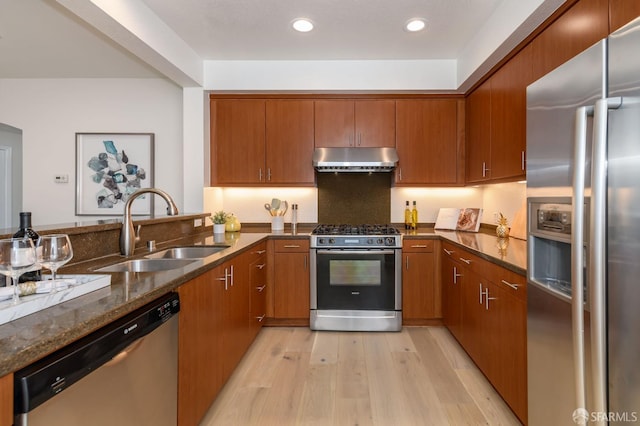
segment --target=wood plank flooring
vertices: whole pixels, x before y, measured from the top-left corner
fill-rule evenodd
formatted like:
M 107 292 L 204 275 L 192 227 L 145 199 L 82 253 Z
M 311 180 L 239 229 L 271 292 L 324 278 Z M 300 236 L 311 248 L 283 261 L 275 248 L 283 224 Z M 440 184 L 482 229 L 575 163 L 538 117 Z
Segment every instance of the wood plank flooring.
M 202 426 L 231 425 L 235 426 L 340 425 L 377 426 L 408 425 L 520 425 L 518 420 L 445 327 L 406 327 L 399 333 L 315 332 L 303 327 L 264 327 L 203 420 Z

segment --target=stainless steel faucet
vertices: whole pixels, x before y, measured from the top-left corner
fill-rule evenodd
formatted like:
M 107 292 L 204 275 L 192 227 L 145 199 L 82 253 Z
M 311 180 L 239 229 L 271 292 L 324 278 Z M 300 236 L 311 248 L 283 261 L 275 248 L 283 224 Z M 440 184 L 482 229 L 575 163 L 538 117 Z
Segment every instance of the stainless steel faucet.
M 131 212 L 131 206 L 133 201 L 140 196 L 146 193 L 156 194 L 162 197 L 167 202 L 167 215 L 178 215 L 178 209 L 174 201 L 170 195 L 161 190 L 153 188 L 145 188 L 137 191 L 130 195 L 124 207 L 124 215 L 120 238 L 120 253 L 125 256 L 130 256 L 134 254 L 135 244 L 140 238 L 139 236 L 140 226 L 138 226 L 137 231 L 134 231 Z

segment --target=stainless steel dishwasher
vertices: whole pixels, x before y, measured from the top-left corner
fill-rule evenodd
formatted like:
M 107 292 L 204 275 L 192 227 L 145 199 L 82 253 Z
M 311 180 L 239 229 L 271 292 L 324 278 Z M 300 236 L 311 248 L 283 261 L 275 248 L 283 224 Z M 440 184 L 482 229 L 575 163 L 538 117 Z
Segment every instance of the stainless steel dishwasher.
M 15 424 L 19 426 L 97 425 L 175 425 L 177 421 L 177 367 L 179 299 L 177 293 L 170 293 L 23 369 L 14 374 L 14 404 Z

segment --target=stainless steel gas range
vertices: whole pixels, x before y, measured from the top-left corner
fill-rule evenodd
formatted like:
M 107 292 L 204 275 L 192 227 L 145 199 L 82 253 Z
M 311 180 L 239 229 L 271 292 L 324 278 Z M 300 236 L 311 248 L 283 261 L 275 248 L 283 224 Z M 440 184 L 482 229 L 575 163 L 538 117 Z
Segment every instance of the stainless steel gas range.
M 401 251 L 402 237 L 397 229 L 389 225 L 320 225 L 312 231 L 310 243 L 310 269 L 311 297 L 310 326 L 312 330 L 372 331 L 399 331 L 402 327 Z

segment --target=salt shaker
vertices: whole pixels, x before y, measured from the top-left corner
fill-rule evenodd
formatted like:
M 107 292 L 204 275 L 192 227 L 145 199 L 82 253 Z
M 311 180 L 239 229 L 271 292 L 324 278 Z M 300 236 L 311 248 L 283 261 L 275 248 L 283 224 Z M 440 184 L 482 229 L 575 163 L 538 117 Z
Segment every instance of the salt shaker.
M 292 207 L 291 218 L 291 228 L 292 234 L 296 234 L 297 232 L 297 226 L 298 220 L 297 216 L 298 212 L 298 205 L 296 204 L 292 204 L 291 209 Z

